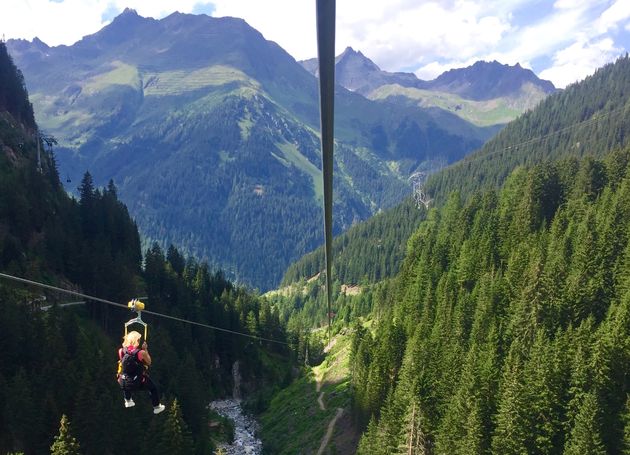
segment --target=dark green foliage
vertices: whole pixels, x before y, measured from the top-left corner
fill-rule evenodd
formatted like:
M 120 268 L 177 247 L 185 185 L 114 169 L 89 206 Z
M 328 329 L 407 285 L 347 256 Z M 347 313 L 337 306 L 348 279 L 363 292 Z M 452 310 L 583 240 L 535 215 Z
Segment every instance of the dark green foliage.
M 162 425 L 159 436 L 156 433 L 156 439 L 159 439 L 156 449 L 153 453 L 163 455 L 186 455 L 192 453 L 192 438 L 185 422 L 182 417 L 181 410 L 176 398 L 169 407 L 167 411 L 166 420 Z
M 630 96 L 629 86 L 630 60 L 627 56 L 603 68 L 585 80 L 549 97 L 536 108 L 509 124 L 480 150 L 457 163 L 429 177 L 426 187 L 435 205 L 442 205 L 453 191 L 458 191 L 465 200 L 481 189 L 496 188 L 504 184 L 507 177 L 521 165 L 532 166 L 543 161 L 562 157 L 601 156 L 613 152 L 626 144 L 628 133 L 627 113 Z M 403 204 L 354 227 L 335 239 L 335 268 L 341 282 L 358 284 L 364 276 L 372 282 L 395 275 L 402 261 L 403 247 L 423 216 L 409 212 L 412 200 L 406 200 Z M 625 154 L 618 154 L 616 159 L 608 160 L 606 172 L 591 158 L 593 165 L 583 166 L 578 174 L 577 162 L 567 163 L 560 169 L 547 164 L 539 168 L 539 176 L 531 180 L 528 191 L 536 194 L 538 203 L 533 205 L 533 200 L 520 200 L 522 224 L 511 224 L 515 234 L 535 223 L 547 222 L 564 195 L 559 192 L 568 180 L 579 180 L 571 191 L 591 197 L 595 196 L 606 182 L 603 176 L 610 180 L 613 187 L 619 183 L 619 176 L 627 164 Z M 314 275 L 323 269 L 323 249 L 303 257 L 288 269 L 282 284 L 286 284 Z M 544 178 L 547 173 L 555 175 L 553 179 Z
M 623 453 L 627 448 L 630 351 L 630 303 L 628 285 L 630 206 L 630 148 L 610 154 L 606 159 L 563 160 L 514 171 L 501 191 L 473 195 L 465 200 L 455 193 L 440 209 L 432 210 L 409 241 L 407 257 L 390 292 L 373 306 L 373 316 L 382 315 L 372 337 L 363 330 L 357 330 L 352 345 L 352 377 L 356 415 L 364 424 L 370 421 L 358 453 L 405 453 L 419 449 L 410 442 L 422 439 L 422 453 L 475 454 L 576 454 Z M 401 322 L 402 334 L 393 336 L 397 320 Z
M 418 209 L 410 197 L 403 203 L 351 228 L 345 233 L 335 238 L 333 242 L 334 269 L 333 276 L 342 283 L 353 284 L 368 282 L 374 283 L 395 275 L 406 253 L 405 242 L 425 217 L 424 207 Z M 306 255 L 287 269 L 281 285 L 287 285 L 314 276 L 324 269 L 324 251 L 322 247 Z

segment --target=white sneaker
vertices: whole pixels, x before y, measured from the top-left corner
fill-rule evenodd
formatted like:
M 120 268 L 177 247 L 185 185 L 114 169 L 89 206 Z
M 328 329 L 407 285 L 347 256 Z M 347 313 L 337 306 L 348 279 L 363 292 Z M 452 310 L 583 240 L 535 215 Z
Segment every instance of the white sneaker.
M 133 399 L 128 399 L 130 400 L 125 399 L 125 404 L 123 405 L 127 408 L 129 408 L 135 406 L 135 401 L 134 403 Z
M 153 413 L 156 414 L 158 414 L 165 410 L 165 406 L 163 404 L 159 404 L 159 405 L 154 407 L 153 409 Z

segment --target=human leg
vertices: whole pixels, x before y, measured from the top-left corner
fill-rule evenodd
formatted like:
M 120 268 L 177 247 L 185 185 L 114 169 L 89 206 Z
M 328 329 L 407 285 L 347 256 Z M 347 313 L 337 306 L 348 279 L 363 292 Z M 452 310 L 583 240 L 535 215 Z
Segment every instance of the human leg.
M 157 386 L 152 379 L 148 376 L 146 376 L 144 381 L 142 385 L 142 388 L 148 391 L 151 397 L 152 404 L 154 408 L 160 405 L 159 392 Z

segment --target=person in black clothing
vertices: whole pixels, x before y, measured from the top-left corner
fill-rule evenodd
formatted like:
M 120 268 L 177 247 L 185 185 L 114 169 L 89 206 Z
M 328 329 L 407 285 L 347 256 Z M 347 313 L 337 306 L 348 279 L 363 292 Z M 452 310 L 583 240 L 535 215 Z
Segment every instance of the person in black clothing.
M 160 403 L 158 388 L 148 375 L 147 371 L 152 362 L 146 341 L 139 348 L 139 342 L 141 338 L 141 334 L 135 331 L 130 331 L 123 339 L 122 347 L 118 351 L 119 361 L 118 382 L 123 390 L 124 400 L 124 406 L 127 408 L 135 406 L 132 396 L 132 392 L 138 390 L 147 390 L 150 394 L 152 402 L 154 414 L 158 414 L 164 410 L 165 406 Z

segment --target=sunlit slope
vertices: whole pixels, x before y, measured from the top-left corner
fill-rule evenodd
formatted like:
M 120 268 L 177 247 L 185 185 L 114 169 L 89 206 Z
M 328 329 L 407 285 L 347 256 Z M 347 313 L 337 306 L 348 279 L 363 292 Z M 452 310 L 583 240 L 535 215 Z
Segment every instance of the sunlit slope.
M 403 87 L 399 85 L 383 85 L 369 94 L 370 99 L 396 101 L 402 103 L 416 104 L 422 108 L 436 107 L 453 113 L 478 126 L 487 126 L 505 124 L 515 119 L 524 112 L 532 109 L 541 101 L 549 95 L 535 85 L 529 83 L 523 85 L 517 92 L 510 95 L 488 100 L 476 100 L 468 99 L 452 93 L 409 87 Z

